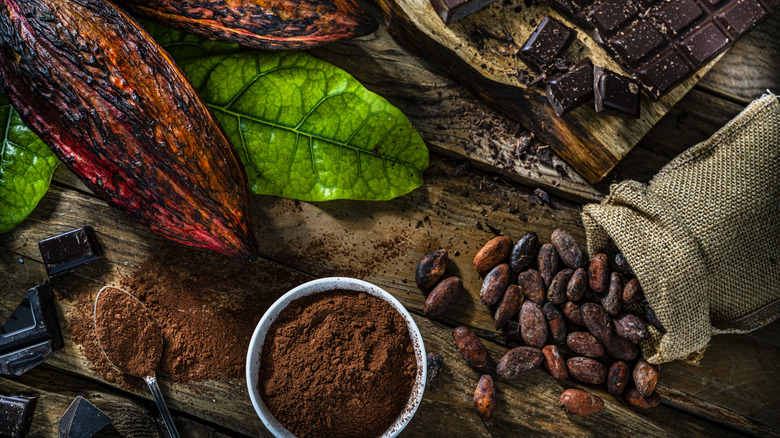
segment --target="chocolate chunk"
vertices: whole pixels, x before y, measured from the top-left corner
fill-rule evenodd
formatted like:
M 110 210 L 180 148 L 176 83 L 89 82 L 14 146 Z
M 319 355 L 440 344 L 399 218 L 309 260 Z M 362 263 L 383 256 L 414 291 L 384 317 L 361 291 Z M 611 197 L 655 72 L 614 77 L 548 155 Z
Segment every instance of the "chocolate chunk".
M 445 24 L 450 24 L 487 6 L 495 0 L 430 0 L 431 4 L 439 17 L 440 17 Z
M 26 436 L 29 431 L 38 396 L 6 396 L 0 395 L 0 437 L 19 438 Z
M 90 227 L 86 226 L 49 238 L 39 241 L 39 248 L 42 255 L 45 267 L 52 283 L 59 281 L 64 274 L 73 270 L 100 257 L 100 252 Z
M 529 38 L 524 44 L 518 53 L 523 60 L 530 66 L 540 71 L 547 65 L 551 63 L 565 51 L 572 42 L 576 33 L 573 29 L 567 27 L 559 21 L 546 15 Z
M 601 2 L 589 10 L 586 15 L 589 21 L 598 29 L 602 36 L 606 36 L 610 35 L 619 27 L 627 22 L 639 12 L 638 8 L 631 2 L 624 0 L 606 0 Z
M 58 438 L 90 438 L 96 434 L 112 422 L 112 418 L 81 396 L 77 396 L 63 415 L 59 421 L 58 434 Z
M 609 42 L 609 46 L 616 52 L 623 62 L 632 68 L 636 68 L 639 62 L 664 43 L 664 37 L 647 21 L 638 21 L 626 30 L 621 32 L 613 39 Z
M 593 64 L 589 58 L 584 58 L 569 71 L 554 76 L 547 81 L 546 93 L 547 97 L 558 116 L 566 113 L 581 105 L 589 100 L 593 97 Z
M 692 0 L 679 0 L 677 1 L 671 1 L 665 4 L 653 13 L 653 17 L 665 25 L 665 30 L 673 34 L 677 34 L 695 22 L 703 13 L 702 9 Z
M 41 363 L 63 346 L 63 342 L 54 305 L 54 299 L 48 285 L 44 284 L 30 289 L 25 295 L 21 303 L 0 328 L 0 374 L 19 376 Z
M 659 54 L 638 69 L 637 75 L 650 96 L 657 99 L 688 75 L 691 71 L 685 60 L 677 51 L 670 47 L 665 51 Z
M 730 41 L 728 37 L 717 27 L 713 21 L 707 21 L 690 32 L 678 43 L 683 52 L 695 66 L 701 66 L 713 58 L 727 47 Z
M 715 19 L 733 38 L 738 38 L 754 27 L 758 21 L 770 14 L 755 0 L 738 0 L 722 8 L 720 12 L 716 14 Z
M 639 84 L 630 78 L 615 73 L 602 67 L 596 66 L 594 69 L 594 85 L 595 105 L 597 113 L 627 118 L 639 118 L 640 112 L 640 93 Z

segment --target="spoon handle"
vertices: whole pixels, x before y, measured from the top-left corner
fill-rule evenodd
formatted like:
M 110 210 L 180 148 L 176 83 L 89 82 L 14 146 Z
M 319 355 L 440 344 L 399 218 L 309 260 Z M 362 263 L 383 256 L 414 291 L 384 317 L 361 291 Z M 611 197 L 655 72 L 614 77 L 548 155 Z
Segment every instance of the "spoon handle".
M 171 438 L 181 438 L 169 411 L 159 387 L 155 376 L 146 376 L 145 380 L 152 394 L 165 425 Z

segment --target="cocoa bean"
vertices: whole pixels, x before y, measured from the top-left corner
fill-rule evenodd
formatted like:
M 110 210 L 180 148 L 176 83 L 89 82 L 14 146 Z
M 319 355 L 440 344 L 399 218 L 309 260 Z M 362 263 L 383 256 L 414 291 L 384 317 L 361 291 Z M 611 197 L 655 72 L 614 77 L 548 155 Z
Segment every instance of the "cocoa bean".
M 520 321 L 521 335 L 526 344 L 533 347 L 540 348 L 545 345 L 548 334 L 548 329 L 546 320 L 542 311 L 538 304 L 532 301 L 525 301 L 522 306 L 520 312 Z
M 428 352 L 426 358 L 427 371 L 426 388 L 430 387 L 430 386 L 437 378 L 443 365 L 443 359 L 441 355 L 435 352 Z
M 530 300 L 541 306 L 544 304 L 546 297 L 546 291 L 544 287 L 543 280 L 537 270 L 530 269 L 521 273 L 518 277 L 518 284 L 522 290 L 525 297 Z
M 594 359 L 585 357 L 572 357 L 567 362 L 567 367 L 570 375 L 576 379 L 585 383 L 596 384 L 601 384 L 605 382 L 607 374 L 607 368 L 601 363 Z
M 478 252 L 473 261 L 473 266 L 479 273 L 484 273 L 489 271 L 504 261 L 509 254 L 512 248 L 512 240 L 505 236 L 497 236 L 486 243 Z
M 553 278 L 558 271 L 558 266 L 559 258 L 554 247 L 550 244 L 544 244 L 539 251 L 538 258 L 538 270 L 544 282 L 545 286 L 549 286 Z
M 625 361 L 615 361 L 608 370 L 607 385 L 608 391 L 615 396 L 621 395 L 625 389 L 628 382 L 629 374 L 629 368 Z
M 549 373 L 558 381 L 565 381 L 568 377 L 568 372 L 566 364 L 556 345 L 548 345 L 541 349 L 544 356 L 545 365 Z
M 577 241 L 573 237 L 570 233 L 562 229 L 555 229 L 551 236 L 551 243 L 555 248 L 561 261 L 568 267 L 574 269 L 585 266 L 586 261 L 586 257 L 584 252 Z
M 515 273 L 519 273 L 531 265 L 537 254 L 539 243 L 537 233 L 530 232 L 525 234 L 520 238 L 512 249 L 510 260 L 510 266 Z
M 448 259 L 448 254 L 446 249 L 440 249 L 425 255 L 418 265 L 416 272 L 415 279 L 418 288 L 426 292 L 432 289 L 436 284 L 444 276 Z
M 588 274 L 589 284 L 592 289 L 598 293 L 606 291 L 609 285 L 610 275 L 608 259 L 606 255 L 602 253 L 598 253 L 592 259 L 588 267 Z
M 638 304 L 644 300 L 644 294 L 639 282 L 637 278 L 633 278 L 626 283 L 623 290 L 622 295 L 623 302 L 628 305 L 634 304 Z
M 574 271 L 570 269 L 564 269 L 556 274 L 549 286 L 547 296 L 548 301 L 554 304 L 559 305 L 563 303 L 566 299 L 566 289 Z
M 581 307 L 575 303 L 570 301 L 568 301 L 563 304 L 562 308 L 562 312 L 568 321 L 576 325 L 581 326 L 585 326 L 582 316 L 581 311 Z
M 604 343 L 604 347 L 609 355 L 616 359 L 627 361 L 633 361 L 639 354 L 639 347 L 635 344 L 624 339 L 611 332 L 610 337 L 606 343 Z
M 633 380 L 640 395 L 647 397 L 653 393 L 657 384 L 659 367 L 651 364 L 642 359 L 639 359 L 636 364 L 633 371 Z
M 626 399 L 631 405 L 639 408 L 646 409 L 654 407 L 660 404 L 661 398 L 659 394 L 655 392 L 646 397 L 641 395 L 635 387 L 631 387 L 626 390 L 624 395 Z
M 467 363 L 476 368 L 484 367 L 488 361 L 488 352 L 477 336 L 465 326 L 461 326 L 454 329 L 453 334 L 453 339 L 458 350 Z
M 583 296 L 588 285 L 588 278 L 587 271 L 583 268 L 577 268 L 574 272 L 567 285 L 566 294 L 567 298 L 571 301 L 579 301 Z
M 588 415 L 600 412 L 604 407 L 603 401 L 600 397 L 585 391 L 577 389 L 568 389 L 561 394 L 559 398 L 559 402 L 565 412 L 569 414 L 580 416 Z
M 561 344 L 566 341 L 567 332 L 567 328 L 562 314 L 558 307 L 549 302 L 543 306 L 542 310 L 547 321 L 550 336 L 554 342 Z
M 653 310 L 647 302 L 643 300 L 642 306 L 644 310 L 645 317 L 646 321 L 662 332 L 666 331 L 658 318 Z
M 573 332 L 568 335 L 566 339 L 566 345 L 577 354 L 592 358 L 598 358 L 604 354 L 604 347 L 598 342 L 594 336 L 589 333 L 583 332 Z
M 515 343 L 519 343 L 521 339 L 520 332 L 520 326 L 519 321 L 511 320 L 505 324 L 503 332 L 505 337 L 505 344 Z
M 545 358 L 540 349 L 526 346 L 521 346 L 508 351 L 502 358 L 497 366 L 496 373 L 501 377 L 505 379 L 513 379 L 518 378 L 528 373 L 539 366 Z
M 430 318 L 436 318 L 440 317 L 445 313 L 447 309 L 455 303 L 463 292 L 463 288 L 461 280 L 456 277 L 449 277 L 438 284 L 427 297 L 423 310 L 424 314 Z
M 500 305 L 499 306 L 496 311 L 494 320 L 496 329 L 503 327 L 506 322 L 512 317 L 518 313 L 523 300 L 523 296 L 520 288 L 516 285 L 509 285 L 505 292 Z
M 510 280 L 510 269 L 508 264 L 504 263 L 494 267 L 486 276 L 480 291 L 480 297 L 482 304 L 490 306 L 495 304 L 500 300 L 506 289 Z
M 614 258 L 614 263 L 616 270 L 624 274 L 632 275 L 634 274 L 628 262 L 622 253 L 617 253 Z
M 613 320 L 613 322 L 616 334 L 625 339 L 632 342 L 637 343 L 647 338 L 649 334 L 646 324 L 638 317 L 632 314 L 625 314 Z
M 479 416 L 482 420 L 487 420 L 492 416 L 495 406 L 495 392 L 492 377 L 488 375 L 482 375 L 479 381 L 474 394 L 474 406 Z
M 611 274 L 607 294 L 602 297 L 601 303 L 609 315 L 615 316 L 619 313 L 622 305 L 623 277 L 617 272 Z
M 611 330 L 611 321 L 606 311 L 601 305 L 593 303 L 584 303 L 581 308 L 582 320 L 589 331 L 596 339 L 605 344 L 610 340 Z

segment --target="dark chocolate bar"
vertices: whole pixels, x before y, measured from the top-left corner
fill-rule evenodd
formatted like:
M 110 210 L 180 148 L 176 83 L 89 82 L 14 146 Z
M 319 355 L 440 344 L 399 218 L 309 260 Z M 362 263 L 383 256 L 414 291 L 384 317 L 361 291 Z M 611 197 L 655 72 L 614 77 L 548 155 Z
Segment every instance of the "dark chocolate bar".
M 59 438 L 90 438 L 92 437 L 112 422 L 112 418 L 81 396 L 77 396 L 63 415 L 59 421 L 58 434 Z
M 445 24 L 450 24 L 487 6 L 495 0 L 430 0 L 431 4 L 439 17 L 440 17 Z
M 0 395 L 0 437 L 21 438 L 27 435 L 29 431 L 38 396 L 37 395 L 27 396 L 6 396 Z
M 602 67 L 596 66 L 593 73 L 594 81 L 594 92 L 596 112 L 598 113 L 627 118 L 639 118 L 640 114 L 640 86 L 638 82 L 628 77 L 620 75 Z
M 607 50 L 624 68 L 627 72 L 637 76 L 641 84 L 652 98 L 657 99 L 698 70 L 733 44 L 739 38 L 780 7 L 780 0 L 553 0 L 554 4 L 569 14 L 580 24 L 593 29 L 593 37 L 604 45 Z
M 551 63 L 563 53 L 571 44 L 576 34 L 576 32 L 559 21 L 548 16 L 544 16 L 540 23 L 526 42 L 522 46 L 518 54 L 527 64 L 538 71 L 542 71 L 547 65 Z
M 39 248 L 42 255 L 45 267 L 50 278 L 50 282 L 55 283 L 61 279 L 63 275 L 99 258 L 100 252 L 90 227 L 86 226 L 49 238 L 39 241 Z
M 546 83 L 546 95 L 557 115 L 560 116 L 572 110 L 593 98 L 593 86 L 594 82 L 593 77 L 593 64 L 589 58 L 585 58 L 566 72 L 561 73 L 550 78 Z
M 63 343 L 52 293 L 48 285 L 44 284 L 30 289 L 25 295 L 21 303 L 0 328 L 0 374 L 20 376 L 44 361 L 56 351 L 62 348 Z

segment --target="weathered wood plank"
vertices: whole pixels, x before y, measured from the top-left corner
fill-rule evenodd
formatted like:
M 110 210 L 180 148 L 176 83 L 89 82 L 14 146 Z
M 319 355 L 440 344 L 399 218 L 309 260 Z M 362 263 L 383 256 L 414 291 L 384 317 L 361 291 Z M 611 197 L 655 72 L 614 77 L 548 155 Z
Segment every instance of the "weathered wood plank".
M 413 285 L 413 273 L 418 259 L 432 248 L 445 245 L 453 255 L 450 271 L 462 276 L 469 292 L 443 322 L 449 325 L 464 324 L 480 329 L 478 333 L 497 340 L 489 312 L 477 301 L 480 280 L 470 267 L 471 259 L 481 244 L 492 236 L 486 224 L 501 227 L 506 234 L 516 237 L 526 230 L 537 231 L 544 241 L 554 227 L 561 225 L 570 229 L 579 239 L 583 237 L 577 206 L 553 198 L 553 208 L 541 207 L 531 200 L 529 190 L 487 178 L 482 172 L 473 171 L 461 178 L 449 177 L 453 166 L 435 159 L 426 186 L 412 194 L 388 203 L 337 202 L 312 204 L 267 197 L 254 197 L 252 210 L 264 255 L 290 268 L 262 259 L 247 269 L 256 279 L 246 281 L 247 287 L 230 290 L 231 294 L 254 294 L 270 301 L 295 284 L 269 281 L 264 272 L 288 271 L 298 283 L 311 276 L 346 275 L 361 277 L 384 287 L 413 311 L 419 313 L 424 298 Z M 0 237 L 3 258 L 17 260 L 20 254 L 26 263 L 11 265 L 14 284 L 34 283 L 40 279 L 42 268 L 35 263 L 40 257 L 33 241 L 88 222 L 94 226 L 107 256 L 102 261 L 87 267 L 62 285 L 68 294 L 95 293 L 101 285 L 115 281 L 118 275 L 131 273 L 141 262 L 162 249 L 166 243 L 102 202 L 73 191 L 55 187 L 43 200 L 33 216 L 15 231 Z M 190 385 L 171 385 L 163 380 L 164 390 L 171 395 L 173 407 L 248 435 L 264 434 L 246 398 L 242 381 L 201 382 Z M 448 405 L 432 404 L 438 411 L 424 417 L 443 418 L 461 410 L 455 427 L 478 435 L 486 432 L 465 415 L 471 400 L 453 392 Z M 82 355 L 67 337 L 65 350 L 51 361 L 51 365 L 87 377 L 94 377 Z M 196 260 L 195 264 L 181 269 L 203 269 L 215 275 L 231 262 L 209 252 L 177 246 L 183 258 Z M 417 318 L 427 337 L 440 340 L 431 343 L 429 349 L 444 349 L 451 334 L 440 325 Z M 531 389 L 519 389 L 512 399 L 540 398 L 554 390 L 542 385 Z M 66 299 L 60 303 L 66 321 L 74 311 Z M 646 414 L 662 423 L 682 421 L 668 419 L 666 413 L 655 419 L 653 411 Z M 526 419 L 527 412 L 510 420 L 515 428 Z M 537 407 L 550 410 L 549 401 L 537 401 Z M 709 401 L 694 398 L 691 403 L 708 406 Z M 483 231 L 476 227 L 477 221 L 483 224 Z M 728 394 L 728 385 L 724 384 L 723 393 Z M 703 407 L 698 414 L 709 415 Z M 660 425 L 647 426 L 654 431 Z

